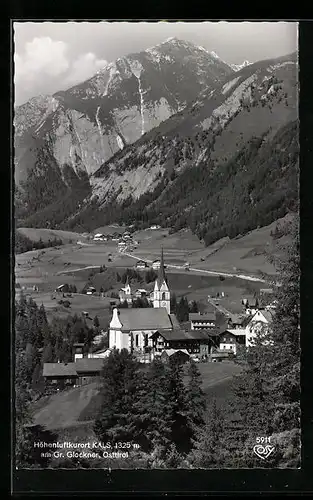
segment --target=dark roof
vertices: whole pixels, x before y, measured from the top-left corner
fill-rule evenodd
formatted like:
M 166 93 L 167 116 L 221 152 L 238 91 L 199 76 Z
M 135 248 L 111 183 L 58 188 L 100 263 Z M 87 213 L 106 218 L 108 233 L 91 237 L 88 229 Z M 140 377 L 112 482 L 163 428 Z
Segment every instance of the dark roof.
M 178 340 L 176 341 L 183 340 L 208 340 L 209 337 L 208 337 L 207 333 L 201 330 L 188 330 L 188 331 L 180 329 L 174 329 L 176 330 L 169 331 L 159 330 L 154 334 L 152 334 L 156 336 L 158 332 L 161 336 L 167 340 Z
M 132 308 L 128 309 L 121 308 L 119 311 L 119 320 L 122 324 L 122 331 L 135 330 L 146 330 L 169 329 L 173 328 L 171 320 L 165 308 Z
M 180 325 L 176 316 L 174 315 L 176 314 L 170 314 L 170 319 L 172 323 L 173 328 L 175 329 L 179 329 L 180 327 Z
M 186 349 L 166 349 L 161 353 L 161 357 L 164 357 L 164 355 L 167 355 L 168 357 L 179 354 L 180 355 L 182 354 L 186 356 L 186 357 L 190 357 L 190 355 Z
M 76 363 L 44 363 L 43 370 L 43 376 L 46 377 L 73 377 L 77 376 L 76 365 Z
M 232 314 L 230 317 L 231 320 L 233 324 L 237 324 L 241 325 L 242 324 L 244 320 L 246 315 Z
M 192 321 L 215 321 L 216 319 L 216 313 L 214 312 L 208 312 L 204 314 L 196 313 L 189 313 L 189 320 Z
M 75 363 L 76 370 L 78 374 L 81 372 L 90 372 L 101 371 L 103 366 L 104 360 L 105 359 L 99 358 L 80 358 L 82 359 L 78 359 Z

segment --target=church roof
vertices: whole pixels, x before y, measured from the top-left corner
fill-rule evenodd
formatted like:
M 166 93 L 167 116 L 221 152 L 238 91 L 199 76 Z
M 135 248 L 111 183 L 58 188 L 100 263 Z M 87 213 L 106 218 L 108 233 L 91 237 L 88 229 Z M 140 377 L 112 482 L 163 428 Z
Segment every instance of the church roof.
M 165 308 L 152 308 L 139 308 L 123 309 L 123 308 L 119 310 L 119 320 L 122 325 L 122 331 L 133 330 L 146 330 L 169 329 L 173 329 L 172 323 L 170 318 Z

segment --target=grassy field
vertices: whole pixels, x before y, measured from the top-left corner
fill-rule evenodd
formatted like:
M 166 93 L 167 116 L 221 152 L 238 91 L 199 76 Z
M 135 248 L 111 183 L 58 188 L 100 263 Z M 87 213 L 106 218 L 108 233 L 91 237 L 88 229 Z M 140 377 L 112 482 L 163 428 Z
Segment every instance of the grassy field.
M 63 243 L 68 243 L 72 240 L 74 242 L 81 240 L 85 241 L 86 237 L 79 233 L 68 231 L 50 229 L 38 228 L 18 228 L 19 232 L 33 241 L 39 241 L 41 238 L 43 242 L 48 242 L 48 239 L 53 240 L 54 238 L 61 239 Z
M 87 385 L 63 391 L 35 403 L 33 409 L 33 414 L 34 422 L 44 426 L 51 430 L 62 429 L 69 429 L 86 425 L 94 420 L 96 414 L 100 406 L 99 390 L 100 386 L 96 383 L 92 383 Z M 241 368 L 237 365 L 231 362 L 225 362 L 219 363 L 200 363 L 198 366 L 202 376 L 203 384 L 203 389 L 207 396 L 208 402 L 213 396 L 221 402 L 228 396 L 232 377 L 240 372 Z
M 276 226 L 276 222 L 268 226 L 253 231 L 247 235 L 230 240 L 226 237 L 207 248 L 188 230 L 183 230 L 170 236 L 167 229 L 138 231 L 134 236 L 139 243 L 133 255 L 151 261 L 160 257 L 160 250 L 163 245 L 165 262 L 169 265 L 183 265 L 187 260 L 193 268 L 221 272 L 238 273 L 255 275 L 261 272 L 273 275 L 275 271 L 274 266 L 268 262 L 267 254 L 278 255 L 278 248 L 270 233 Z M 99 242 L 85 241 L 79 233 L 23 228 L 20 230 L 27 233 L 32 237 L 52 238 L 53 234 L 74 241 L 61 246 L 27 252 L 15 256 L 15 281 L 21 286 L 30 289 L 36 284 L 40 292 L 47 294 L 43 299 L 50 312 L 64 314 L 65 310 L 59 311 L 49 301 L 49 293 L 53 292 L 62 283 L 75 284 L 79 292 L 85 286 L 91 271 L 97 271 L 101 265 L 117 270 L 122 273 L 125 268 L 133 268 L 136 262 L 133 257 L 118 253 L 117 242 Z M 264 285 L 230 277 L 221 282 L 218 276 L 210 276 L 200 272 L 172 269 L 168 267 L 167 272 L 171 290 L 179 297 L 184 294 L 191 300 L 196 300 L 205 307 L 208 295 L 224 292 L 225 297 L 220 304 L 232 312 L 241 312 L 241 295 L 250 294 Z M 78 312 L 81 307 L 98 311 L 99 307 L 94 297 L 89 298 L 85 298 L 74 302 L 71 310 Z M 95 287 L 103 286 L 107 290 L 111 287 L 116 290 L 120 287 L 120 283 L 102 283 L 103 277 L 94 277 Z M 107 226 L 98 229 L 99 232 L 108 232 L 120 231 L 124 229 Z M 37 295 L 39 302 L 43 297 Z

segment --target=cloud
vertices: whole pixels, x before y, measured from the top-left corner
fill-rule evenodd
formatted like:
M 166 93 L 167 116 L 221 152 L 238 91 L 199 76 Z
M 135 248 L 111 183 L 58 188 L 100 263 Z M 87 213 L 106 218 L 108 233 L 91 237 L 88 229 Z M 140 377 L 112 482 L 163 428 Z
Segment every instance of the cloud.
M 15 75 L 16 83 L 21 79 L 28 81 L 35 80 L 39 75 L 53 77 L 57 76 L 65 72 L 69 66 L 69 62 L 66 56 L 67 46 L 63 41 L 55 41 L 48 37 L 42 37 L 40 38 L 35 38 L 30 42 L 26 43 L 24 55 L 15 54 Z
M 80 55 L 75 59 L 71 61 L 68 52 L 68 45 L 62 41 L 54 40 L 49 37 L 36 37 L 31 41 L 26 43 L 24 53 L 22 54 L 16 52 L 14 56 L 14 71 L 15 93 L 16 105 L 24 102 L 30 98 L 39 94 L 50 94 L 81 82 L 93 76 L 96 72 L 108 63 L 102 59 L 98 59 L 94 53 L 90 52 Z
M 101 69 L 109 63 L 105 60 L 101 59 L 97 59 L 94 53 L 89 52 L 81 56 L 74 61 L 71 66 L 70 71 L 64 82 L 70 85 L 77 83 L 82 82 L 93 76 L 99 69 Z

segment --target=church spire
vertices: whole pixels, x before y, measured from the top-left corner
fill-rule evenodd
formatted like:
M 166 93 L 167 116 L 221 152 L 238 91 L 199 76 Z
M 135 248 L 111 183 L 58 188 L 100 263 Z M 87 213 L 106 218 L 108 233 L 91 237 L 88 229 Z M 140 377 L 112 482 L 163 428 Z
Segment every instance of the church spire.
M 158 283 L 159 287 L 161 286 L 164 281 L 167 285 L 167 281 L 165 273 L 164 264 L 164 259 L 163 248 L 162 246 L 161 254 L 160 267 L 158 279 Z

